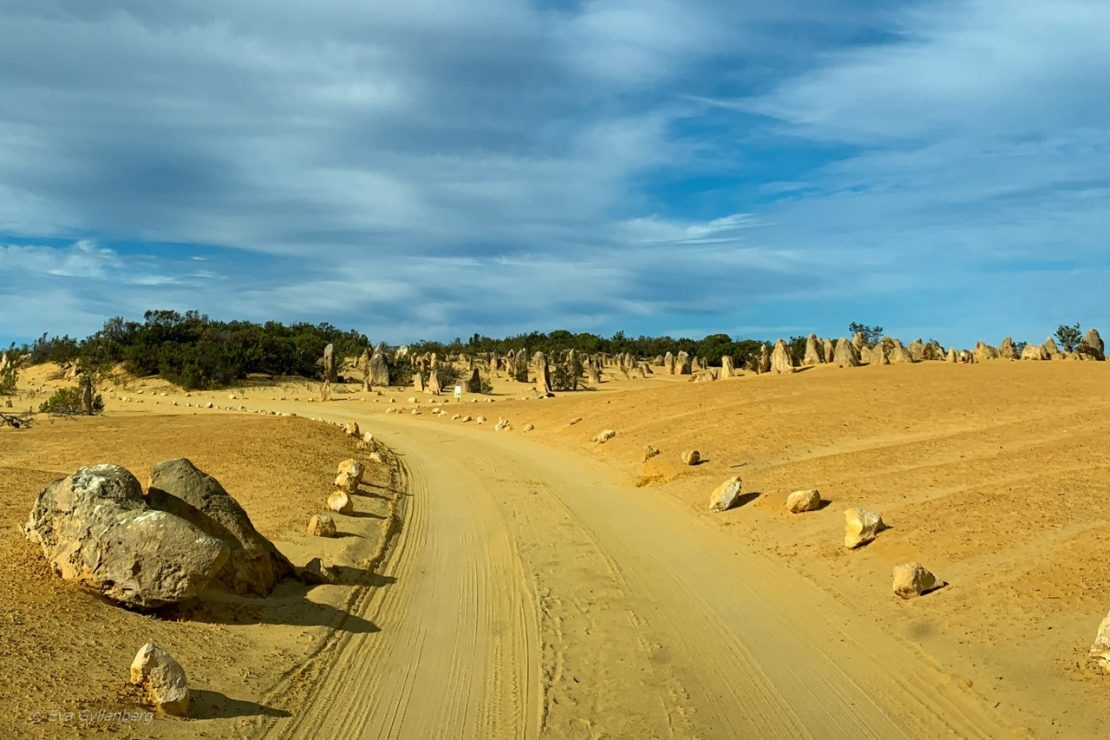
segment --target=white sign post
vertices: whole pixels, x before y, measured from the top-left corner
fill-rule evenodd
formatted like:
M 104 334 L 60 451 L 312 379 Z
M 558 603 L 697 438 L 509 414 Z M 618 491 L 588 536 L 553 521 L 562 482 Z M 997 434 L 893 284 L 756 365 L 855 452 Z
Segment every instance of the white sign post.
M 463 387 L 460 385 L 456 385 L 454 388 L 454 396 L 456 400 L 460 400 L 462 396 L 463 391 Z

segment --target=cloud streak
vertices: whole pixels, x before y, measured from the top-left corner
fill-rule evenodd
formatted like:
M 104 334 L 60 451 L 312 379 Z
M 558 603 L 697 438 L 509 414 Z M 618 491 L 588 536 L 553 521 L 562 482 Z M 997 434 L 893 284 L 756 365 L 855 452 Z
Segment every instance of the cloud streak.
M 158 306 L 197 308 L 225 317 L 331 320 L 389 340 L 558 328 L 633 332 L 842 333 L 851 319 L 966 343 L 992 333 L 1039 336 L 1063 321 L 1106 322 L 1110 315 L 1091 294 L 1058 288 L 1064 271 L 1044 267 L 1045 255 L 1066 259 L 1073 283 L 1098 291 L 1105 270 L 1107 74 L 1100 49 L 1110 29 L 1110 9 L 1077 0 L 1046 5 L 1004 0 L 922 4 L 603 1 L 564 4 L 485 0 L 444 6 L 440 3 L 290 2 L 280 12 L 257 0 L 233 0 L 216 10 L 177 0 L 98 7 L 64 0 L 0 4 L 7 33 L 0 62 L 0 245 L 0 301 L 21 308 L 0 317 L 0 337 L 93 330 L 107 316 Z M 1024 308 L 1015 307 L 1013 290 L 1025 289 Z

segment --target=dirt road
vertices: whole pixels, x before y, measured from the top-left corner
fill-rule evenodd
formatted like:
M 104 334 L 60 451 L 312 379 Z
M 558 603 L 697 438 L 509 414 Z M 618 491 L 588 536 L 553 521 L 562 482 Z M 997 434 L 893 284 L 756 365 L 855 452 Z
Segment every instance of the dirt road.
M 787 737 L 1012 736 L 1021 731 L 1009 726 L 966 683 L 942 673 L 911 646 L 866 620 L 867 604 L 849 611 L 810 583 L 669 499 L 625 485 L 592 461 L 537 445 L 524 437 L 330 409 L 330 419 L 357 419 L 405 460 L 412 493 L 404 532 L 381 574 L 391 585 L 375 590 L 361 615 L 381 630 L 346 635 L 333 662 L 307 694 L 302 709 L 268 727 L 274 736 L 454 737 L 615 736 Z

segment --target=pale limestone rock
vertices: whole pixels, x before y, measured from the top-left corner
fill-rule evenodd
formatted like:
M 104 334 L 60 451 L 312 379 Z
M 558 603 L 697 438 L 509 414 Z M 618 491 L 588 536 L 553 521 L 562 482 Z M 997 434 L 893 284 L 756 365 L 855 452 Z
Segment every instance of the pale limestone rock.
M 787 510 L 792 513 L 800 513 L 813 511 L 819 508 L 821 503 L 821 498 L 818 490 L 801 490 L 793 492 L 787 497 L 786 506 Z
M 182 716 L 187 715 L 189 702 L 189 687 L 184 669 L 167 653 L 152 643 L 146 643 L 139 650 L 130 666 L 130 680 L 132 684 L 143 686 L 151 703 L 159 710 L 169 715 Z
M 893 590 L 894 594 L 904 599 L 908 599 L 925 593 L 936 588 L 938 584 L 936 577 L 919 563 L 911 562 L 896 566 L 893 571 Z
M 327 505 L 329 509 L 337 513 L 344 514 L 349 514 L 353 512 L 353 503 L 351 499 L 345 491 L 333 491 L 328 497 L 327 501 Z
M 310 535 L 322 537 L 335 537 L 338 531 L 334 520 L 331 516 L 323 514 L 312 515 L 308 523 L 307 532 Z
M 874 540 L 883 527 L 881 516 L 877 513 L 861 508 L 853 508 L 845 511 L 845 546 L 849 548 L 856 548 Z
M 709 511 L 714 512 L 722 512 L 731 508 L 737 504 L 741 496 L 742 481 L 739 476 L 733 476 L 725 481 L 713 491 L 710 497 L 709 504 Z

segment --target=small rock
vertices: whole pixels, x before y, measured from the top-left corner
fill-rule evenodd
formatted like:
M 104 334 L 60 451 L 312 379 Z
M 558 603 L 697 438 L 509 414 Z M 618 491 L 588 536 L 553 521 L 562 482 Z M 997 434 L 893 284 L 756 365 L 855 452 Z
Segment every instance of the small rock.
M 800 513 L 813 511 L 819 508 L 821 501 L 819 490 L 802 490 L 793 492 L 787 497 L 786 508 L 791 513 Z
M 322 514 L 318 514 L 311 517 L 308 523 L 307 531 L 309 535 L 324 537 L 335 537 L 337 534 L 337 528 L 334 519 L 330 516 Z
M 343 492 L 348 493 L 353 493 L 357 492 L 360 483 L 359 478 L 352 475 L 350 470 L 338 474 L 334 481 L 334 485 Z
M 349 514 L 353 512 L 353 503 L 345 491 L 335 491 L 328 496 L 327 503 L 328 508 L 337 513 L 344 514 Z
M 524 432 L 529 432 L 534 430 L 534 425 L 530 423 L 523 425 L 522 430 Z
M 377 464 L 381 464 L 383 461 L 380 453 L 375 451 L 370 453 L 367 457 L 368 460 Z
M 313 585 L 324 585 L 334 583 L 336 579 L 333 569 L 324 565 L 321 557 L 315 557 L 308 562 L 300 572 L 301 578 L 306 584 Z
M 643 453 L 643 461 L 647 462 L 646 461 L 652 458 L 661 454 L 659 450 L 650 445 L 645 445 Z
M 711 495 L 708 509 L 712 512 L 723 512 L 735 506 L 741 495 L 742 479 L 738 476 L 733 476 L 716 488 Z
M 690 450 L 682 452 L 681 456 L 682 464 L 689 466 L 697 465 L 700 461 L 700 452 L 697 450 Z
M 151 702 L 164 713 L 183 717 L 188 711 L 189 691 L 186 675 L 182 667 L 167 653 L 152 643 L 145 643 L 137 653 L 130 667 L 130 683 L 144 687 Z
M 875 539 L 878 533 L 884 527 L 880 514 L 861 508 L 853 508 L 845 511 L 845 547 L 850 548 L 855 548 L 870 542 Z
M 894 594 L 904 599 L 908 599 L 920 595 L 936 588 L 938 584 L 936 577 L 919 563 L 912 562 L 896 566 L 893 571 L 893 588 Z
M 344 425 L 344 432 L 349 436 L 356 437 L 356 438 L 361 436 L 359 425 L 355 422 L 349 422 Z
M 617 430 L 607 429 L 597 434 L 594 439 L 594 443 L 603 444 L 617 436 Z
M 372 432 L 364 432 L 362 436 L 362 441 L 368 444 L 372 442 L 374 438 Z
M 350 458 L 338 463 L 337 470 L 337 474 L 346 474 L 351 477 L 357 479 L 358 483 L 362 483 L 365 469 L 364 465 L 360 462 L 352 458 Z

